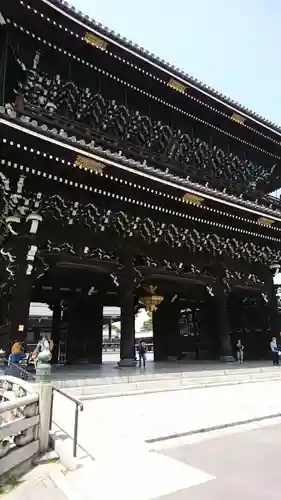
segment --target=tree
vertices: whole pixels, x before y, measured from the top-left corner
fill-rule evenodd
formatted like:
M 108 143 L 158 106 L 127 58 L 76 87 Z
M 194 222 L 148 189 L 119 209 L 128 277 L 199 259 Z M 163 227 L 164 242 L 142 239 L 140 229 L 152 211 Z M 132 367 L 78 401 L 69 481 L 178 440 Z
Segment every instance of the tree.
M 120 327 L 118 325 L 114 325 L 113 323 L 112 328 L 112 333 L 113 331 L 116 335 L 120 335 L 121 331 Z
M 145 332 L 149 332 L 153 330 L 152 317 L 152 313 L 148 311 L 147 313 L 148 317 L 147 318 L 143 323 L 142 328 L 141 326 L 141 331 Z

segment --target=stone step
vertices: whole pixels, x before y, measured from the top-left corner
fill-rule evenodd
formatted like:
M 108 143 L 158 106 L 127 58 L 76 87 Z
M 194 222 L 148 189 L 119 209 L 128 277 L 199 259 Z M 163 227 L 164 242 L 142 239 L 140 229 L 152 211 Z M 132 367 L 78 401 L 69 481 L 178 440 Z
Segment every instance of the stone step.
M 110 454 L 104 459 L 98 460 L 87 466 L 71 472 L 66 475 L 60 474 L 54 474 L 52 478 L 58 489 L 63 492 L 66 498 L 70 500 L 89 500 L 93 498 L 97 500 L 106 500 L 114 498 L 125 500 L 151 500 L 173 494 L 179 491 L 186 490 L 214 479 L 214 477 L 200 470 L 196 469 L 176 460 L 154 452 L 135 453 L 133 448 L 123 453 L 121 449 L 117 459 L 111 460 Z M 138 481 L 138 473 L 144 477 L 145 481 Z
M 159 392 L 193 389 L 219 386 L 222 385 L 232 385 L 246 383 L 264 382 L 274 380 L 280 380 L 281 376 L 279 369 L 272 369 L 268 366 L 267 370 L 255 369 L 257 370 L 225 370 L 218 373 L 211 372 L 207 373 L 189 372 L 165 374 L 161 376 L 159 374 L 143 376 L 130 377 L 126 380 L 122 377 L 105 381 L 108 383 L 102 383 L 102 379 L 88 381 L 88 385 L 81 385 L 77 386 L 76 383 L 67 387 L 67 392 L 81 400 L 100 399 L 112 397 L 117 397 L 129 395 L 145 394 Z

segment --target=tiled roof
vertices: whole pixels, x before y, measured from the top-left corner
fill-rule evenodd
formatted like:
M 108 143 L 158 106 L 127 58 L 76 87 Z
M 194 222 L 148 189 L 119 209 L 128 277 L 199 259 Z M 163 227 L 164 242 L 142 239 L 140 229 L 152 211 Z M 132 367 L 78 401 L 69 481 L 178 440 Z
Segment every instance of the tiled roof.
M 194 86 L 198 89 L 206 93 L 211 97 L 218 100 L 253 119 L 257 121 L 262 125 L 269 127 L 278 133 L 281 133 L 281 127 L 275 123 L 266 119 L 257 113 L 242 105 L 225 95 L 219 92 L 202 82 L 186 73 L 173 65 L 158 57 L 149 51 L 138 45 L 98 22 L 96 20 L 85 14 L 64 0 L 48 0 L 47 3 L 52 4 L 73 17 L 78 21 L 80 21 L 86 24 L 91 28 L 127 49 L 134 51 L 138 55 L 146 58 L 150 62 L 156 64 L 164 70 L 170 72 L 175 76 Z
M 19 115 L 8 107 L 0 106 L 0 116 L 23 127 L 67 144 L 99 156 L 101 160 L 104 158 L 125 166 L 129 167 L 134 170 L 163 181 L 167 183 L 173 183 L 174 187 L 183 190 L 191 190 L 197 194 L 214 199 L 218 199 L 228 204 L 234 205 L 246 210 L 256 211 L 260 214 L 281 219 L 281 211 L 272 209 L 244 199 L 216 190 L 182 178 L 166 171 L 166 172 L 148 165 L 145 161 L 136 161 L 123 155 L 121 152 L 111 152 L 109 149 L 105 150 L 101 147 L 95 145 L 94 140 L 88 143 L 83 139 L 79 139 L 72 135 L 70 136 L 63 130 L 48 127 L 45 123 L 39 123 L 39 121 L 23 115 Z

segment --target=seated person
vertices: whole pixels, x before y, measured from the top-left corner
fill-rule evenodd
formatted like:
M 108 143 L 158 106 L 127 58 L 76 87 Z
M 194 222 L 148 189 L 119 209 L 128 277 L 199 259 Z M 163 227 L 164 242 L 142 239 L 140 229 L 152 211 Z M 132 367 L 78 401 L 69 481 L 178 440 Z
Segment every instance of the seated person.
M 20 360 L 25 356 L 21 342 L 17 341 L 12 345 L 11 352 L 11 353 L 9 357 L 9 362 L 15 364 L 19 363 Z

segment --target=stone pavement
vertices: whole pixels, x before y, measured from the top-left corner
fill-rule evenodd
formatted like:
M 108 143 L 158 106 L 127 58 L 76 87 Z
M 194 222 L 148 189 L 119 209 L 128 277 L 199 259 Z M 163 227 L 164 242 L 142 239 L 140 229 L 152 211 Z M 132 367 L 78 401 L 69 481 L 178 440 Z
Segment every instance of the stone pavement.
M 151 451 L 156 447 L 159 452 L 159 442 L 157 447 L 152 441 L 168 437 L 175 436 L 208 428 L 219 425 L 226 425 L 281 413 L 281 400 L 275 396 L 281 392 L 281 381 L 231 386 L 225 386 L 187 391 L 179 391 L 107 399 L 85 402 L 85 409 L 79 416 L 79 427 L 78 442 L 94 460 L 86 463 L 85 467 L 68 474 L 66 490 L 62 484 L 62 490 L 68 498 L 72 498 L 79 493 L 79 498 L 88 500 L 94 495 L 97 500 L 116 498 L 124 500 L 150 500 L 191 488 L 196 485 L 212 482 L 217 475 L 198 464 L 188 463 L 183 464 L 182 460 L 169 456 L 163 457 L 161 453 Z M 54 419 L 69 435 L 73 435 L 74 408 L 70 402 L 64 400 L 56 393 L 54 405 Z M 147 479 L 144 484 L 139 479 L 140 474 Z
M 84 411 L 79 416 L 79 441 L 94 458 L 101 453 L 109 452 L 105 443 L 121 441 L 131 443 L 142 448 L 145 442 L 211 428 L 269 416 L 281 413 L 281 398 L 275 396 L 281 393 L 281 381 L 271 381 L 269 382 L 258 382 L 254 384 L 246 384 L 178 391 L 111 398 L 84 402 Z M 61 395 L 55 394 L 54 421 L 71 435 L 73 434 L 74 412 L 74 407 L 72 403 L 63 399 Z
M 67 498 L 52 478 L 52 475 L 55 475 L 62 470 L 60 464 L 48 464 L 43 466 L 39 465 L 21 478 L 18 485 L 9 492 L 0 494 L 6 500 L 67 500 Z
M 121 500 L 152 500 L 162 496 L 193 487 L 214 479 L 214 477 L 184 463 L 157 453 L 140 453 L 125 455 L 120 448 L 119 452 L 120 457 L 113 460 L 109 459 L 106 461 L 100 460 L 93 463 L 91 467 L 82 468 L 68 474 L 66 483 L 60 485 L 62 489 L 70 500 L 93 500 L 110 500 L 114 499 Z
M 213 476 L 213 480 L 187 489 L 183 489 L 168 495 L 161 497 L 157 500 L 226 500 L 237 500 L 237 498 L 247 498 L 247 500 L 280 500 L 281 496 L 280 452 L 281 432 L 280 418 L 279 424 L 228 435 L 223 435 L 196 443 L 163 450 L 163 454 L 180 461 L 190 466 L 195 467 Z

